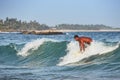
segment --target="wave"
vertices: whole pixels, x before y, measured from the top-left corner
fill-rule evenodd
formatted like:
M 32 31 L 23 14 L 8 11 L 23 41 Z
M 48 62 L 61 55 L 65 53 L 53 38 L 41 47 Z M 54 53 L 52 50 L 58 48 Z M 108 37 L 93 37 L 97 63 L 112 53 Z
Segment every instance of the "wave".
M 48 41 L 57 42 L 56 40 L 43 38 L 41 39 L 39 39 L 29 42 L 26 44 L 24 44 L 26 45 L 22 48 L 23 49 L 16 54 L 20 55 L 24 57 L 30 55 L 31 51 L 37 50 L 43 43 Z
M 96 41 L 92 42 L 92 44 L 88 47 L 86 48 L 85 52 L 80 52 L 79 44 L 76 42 L 72 42 L 74 41 L 70 42 L 67 46 L 67 51 L 68 51 L 66 55 L 65 56 L 61 58 L 61 62 L 57 65 L 62 66 L 68 64 L 77 62 L 85 58 L 87 58 L 93 55 L 99 55 L 103 54 L 108 53 L 118 48 L 120 46 L 118 45 L 113 46 L 111 45 L 108 46 L 106 45 L 102 42 L 94 42 Z
M 10 65 L 14 64 L 14 63 L 18 58 L 19 57 L 15 54 L 17 53 L 16 46 L 18 45 L 14 44 L 10 43 L 12 44 L 6 45 L 1 45 L 0 48 L 0 64 L 10 64 Z
M 23 48 L 16 54 L 21 56 L 24 57 L 24 60 L 22 60 L 21 59 L 20 64 L 23 64 L 31 66 L 35 65 L 38 66 L 47 66 L 47 65 L 51 66 L 49 65 L 53 66 L 57 64 L 59 60 L 59 58 L 65 54 L 66 44 L 68 42 L 64 41 L 60 42 L 56 40 L 43 38 L 44 39 L 38 39 L 31 42 L 29 42 L 23 46 Z
M 34 40 L 25 44 L 11 44 L 4 46 L 0 46 L 0 64 L 8 64 L 17 65 L 34 67 L 37 66 L 54 66 L 58 65 L 59 66 L 63 66 L 76 63 L 77 64 L 79 63 L 77 62 L 83 61 L 83 63 L 89 60 L 89 61 L 94 58 L 96 60 L 103 58 L 107 56 L 109 56 L 109 58 L 106 58 L 107 60 L 112 61 L 120 61 L 120 60 L 118 60 L 120 57 L 120 48 L 118 43 L 112 43 L 106 44 L 108 43 L 98 42 L 94 41 L 91 45 L 92 46 L 87 47 L 85 52 L 81 53 L 79 47 L 78 43 L 74 41 L 69 42 L 67 41 L 58 41 L 58 40 L 42 38 L 43 39 L 40 39 Z M 110 54 L 111 55 L 106 55 L 106 54 Z M 103 61 L 105 61 L 104 58 Z M 80 62 L 79 64 L 81 64 Z M 98 56 L 95 56 L 96 55 Z M 102 55 L 104 56 L 101 56 Z M 112 57 L 113 56 L 115 57 Z M 111 57 L 113 58 L 110 58 Z

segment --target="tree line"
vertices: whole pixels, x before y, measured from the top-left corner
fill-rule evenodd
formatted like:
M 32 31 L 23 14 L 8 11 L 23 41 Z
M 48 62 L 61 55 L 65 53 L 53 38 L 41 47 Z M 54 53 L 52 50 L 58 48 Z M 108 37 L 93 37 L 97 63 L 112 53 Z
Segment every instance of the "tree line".
M 116 29 L 109 26 L 106 26 L 102 24 L 98 24 L 94 25 L 93 24 L 87 25 L 73 24 L 61 24 L 51 27 L 49 27 L 49 26 L 45 24 L 41 24 L 34 20 L 34 21 L 27 22 L 25 21 L 17 20 L 17 18 L 9 18 L 7 16 L 5 20 L 1 19 L 0 20 L 0 30 L 3 31 L 13 31 L 28 30 L 41 30 L 52 29 L 63 30 L 61 29 L 68 30 L 97 30 L 104 29 L 102 30 L 107 29 Z
M 74 30 L 98 30 L 103 29 L 101 30 L 110 29 L 114 29 L 112 27 L 103 25 L 104 24 L 100 24 L 92 25 L 94 24 L 87 25 L 73 24 L 58 24 L 60 25 L 56 25 L 56 29 L 61 29 L 59 30 L 63 29 L 66 30 L 64 29 L 69 30 L 67 29 Z
M 9 18 L 7 16 L 5 20 L 1 19 L 0 20 L 0 30 L 6 31 L 13 30 L 14 31 L 15 30 L 19 31 L 20 30 L 42 30 L 49 29 L 49 27 L 45 24 L 41 24 L 34 20 L 34 21 L 27 22 L 25 21 L 17 20 L 17 18 Z

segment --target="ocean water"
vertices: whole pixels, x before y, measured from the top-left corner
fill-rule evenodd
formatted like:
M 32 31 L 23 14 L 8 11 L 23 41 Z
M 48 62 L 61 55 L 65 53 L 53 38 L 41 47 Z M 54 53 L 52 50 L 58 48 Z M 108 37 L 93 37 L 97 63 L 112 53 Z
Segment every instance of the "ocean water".
M 120 80 L 120 32 L 74 32 L 64 33 L 64 35 L 26 35 L 18 33 L 0 33 L 0 80 Z M 79 47 L 78 42 L 76 42 L 73 37 L 76 34 L 80 36 L 84 36 L 91 37 L 93 40 L 91 46 L 87 47 L 85 52 L 81 53 L 79 50 Z

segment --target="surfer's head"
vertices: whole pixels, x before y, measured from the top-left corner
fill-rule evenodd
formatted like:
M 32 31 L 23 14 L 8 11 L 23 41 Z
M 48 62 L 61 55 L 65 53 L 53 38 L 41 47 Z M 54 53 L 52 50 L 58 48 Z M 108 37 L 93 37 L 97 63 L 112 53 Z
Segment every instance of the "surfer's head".
M 74 39 L 77 41 L 79 38 L 79 36 L 78 35 L 74 35 Z

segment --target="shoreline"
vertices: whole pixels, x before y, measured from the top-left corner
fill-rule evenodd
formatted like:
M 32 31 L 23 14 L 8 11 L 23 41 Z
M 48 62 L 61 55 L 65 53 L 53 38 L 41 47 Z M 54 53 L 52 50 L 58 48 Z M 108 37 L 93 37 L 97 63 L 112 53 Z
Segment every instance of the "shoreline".
M 55 31 L 62 32 L 120 32 L 120 30 L 57 30 Z
M 120 30 L 55 30 L 49 29 L 51 30 L 11 30 L 13 31 L 9 30 L 11 31 L 5 30 L 7 31 L 0 31 L 0 33 L 17 33 L 26 34 L 30 34 L 43 35 L 51 35 L 60 34 L 64 34 L 66 32 L 120 32 Z

